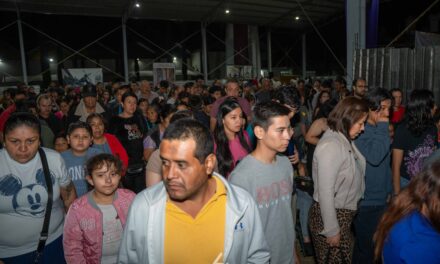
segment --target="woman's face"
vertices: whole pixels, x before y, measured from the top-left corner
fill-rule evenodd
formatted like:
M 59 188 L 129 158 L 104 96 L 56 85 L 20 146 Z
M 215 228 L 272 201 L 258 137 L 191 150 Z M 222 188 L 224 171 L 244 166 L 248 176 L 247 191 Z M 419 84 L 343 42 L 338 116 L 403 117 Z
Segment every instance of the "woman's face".
M 40 135 L 38 130 L 25 125 L 21 125 L 6 134 L 4 141 L 4 146 L 8 153 L 10 157 L 14 160 L 19 163 L 24 164 L 28 162 L 35 157 L 39 147 L 40 143 Z
M 70 106 L 68 103 L 63 101 L 63 102 L 60 103 L 60 110 L 65 114 L 67 114 L 69 112 Z
M 110 95 L 108 91 L 104 91 L 103 94 L 104 101 L 105 100 L 109 100 L 110 99 Z
M 153 107 L 149 107 L 147 111 L 147 117 L 148 121 L 150 121 L 152 123 L 156 123 L 158 119 L 158 114 L 154 108 Z
M 148 109 L 149 105 L 148 101 L 141 101 L 143 102 L 139 103 L 139 110 L 140 108 L 144 116 L 145 114 L 146 116 Z
M 223 118 L 223 122 L 224 128 L 226 132 L 237 133 L 242 129 L 243 121 L 243 116 L 242 111 L 240 107 L 238 107 L 230 112 Z
M 321 95 L 320 100 L 320 104 L 322 104 L 329 100 L 330 98 L 330 97 L 329 93 L 325 92 Z
M 90 125 L 92 129 L 93 137 L 95 139 L 99 139 L 103 136 L 104 132 L 104 124 L 101 118 L 95 117 L 94 119 L 93 117 L 89 124 Z
M 366 121 L 368 115 L 366 112 L 363 117 L 355 122 L 352 126 L 349 131 L 349 135 L 352 140 L 353 140 L 358 137 L 360 133 L 364 130 L 364 125 Z
M 133 115 L 135 113 L 137 106 L 137 98 L 131 96 L 127 96 L 129 97 L 126 97 L 123 103 L 123 111 L 128 114 L 131 115 Z

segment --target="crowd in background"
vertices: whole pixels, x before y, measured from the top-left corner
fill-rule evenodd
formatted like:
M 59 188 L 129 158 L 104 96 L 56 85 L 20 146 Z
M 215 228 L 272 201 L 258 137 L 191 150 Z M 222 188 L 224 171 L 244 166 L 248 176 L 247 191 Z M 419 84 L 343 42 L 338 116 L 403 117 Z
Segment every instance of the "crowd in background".
M 397 88 L 390 90 L 368 86 L 365 79 L 355 79 L 350 87 L 342 77 L 324 80 L 293 80 L 286 85 L 267 78 L 256 80 L 215 80 L 208 85 L 200 78 L 180 86 L 164 80 L 153 86 L 148 80 L 135 81 L 125 84 L 119 81 L 76 87 L 63 86 L 54 82 L 38 94 L 29 86 L 23 84 L 14 89 L 5 90 L 1 99 L 0 130 L 0 143 L 9 144 L 5 137 L 15 129 L 8 127 L 8 119 L 18 113 L 32 113 L 39 122 L 41 146 L 59 152 L 69 177 L 73 184 L 78 199 L 69 211 L 64 236 L 75 236 L 73 215 L 82 213 L 79 204 L 87 204 L 87 196 L 92 187 L 98 190 L 99 182 L 91 173 L 105 166 L 120 174 L 122 186 L 137 193 L 162 181 L 162 162 L 159 150 L 163 137 L 170 125 L 182 118 L 194 118 L 212 133 L 216 161 L 215 171 L 234 184 L 241 186 L 257 199 L 257 205 L 262 206 L 258 189 L 243 174 L 258 178 L 257 184 L 273 185 L 276 177 L 268 174 L 284 175 L 293 172 L 294 176 L 289 191 L 289 207 L 293 215 L 260 209 L 260 213 L 271 225 L 296 226 L 296 235 L 303 256 L 314 256 L 317 263 L 370 263 L 383 260 L 387 263 L 440 263 L 440 256 L 434 252 L 440 248 L 440 164 L 437 159 L 438 154 L 440 115 L 432 92 L 422 89 L 413 91 L 408 98 L 403 98 L 403 91 Z M 277 146 L 265 137 L 264 109 L 271 109 L 273 104 L 280 104 L 279 115 L 288 117 L 287 145 Z M 122 223 L 113 231 L 121 234 L 128 208 L 134 194 L 119 191 L 123 204 L 114 210 L 99 205 L 100 210 L 112 214 L 124 215 Z M 273 263 L 292 263 L 295 256 L 282 260 L 287 252 L 275 250 L 273 244 L 281 234 L 271 232 L 267 237 Z M 270 167 L 265 167 L 249 157 L 265 158 L 270 152 L 287 157 Z M 69 263 L 78 261 L 72 253 L 77 245 L 64 241 L 65 256 Z M 106 252 L 102 252 L 110 263 L 116 260 L 117 245 L 105 245 Z M 0 180 L 0 193 L 7 193 L 1 185 L 10 184 L 3 176 Z M 281 176 L 275 183 L 282 187 L 285 179 Z M 27 253 L 16 249 L 16 255 Z M 0 252 L 0 259 L 9 257 Z M 92 252 L 86 256 L 94 261 Z M 265 183 L 265 177 L 274 177 Z M 62 190 L 68 185 L 59 184 Z

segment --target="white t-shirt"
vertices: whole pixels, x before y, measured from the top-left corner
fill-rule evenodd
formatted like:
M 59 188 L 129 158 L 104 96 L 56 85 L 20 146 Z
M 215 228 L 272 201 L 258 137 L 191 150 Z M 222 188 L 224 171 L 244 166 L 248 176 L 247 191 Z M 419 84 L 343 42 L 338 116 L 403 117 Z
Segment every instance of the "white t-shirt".
M 16 256 L 28 253 L 36 250 L 44 220 L 45 210 L 48 196 L 45 182 L 45 178 L 39 153 L 35 157 L 25 164 L 21 164 L 13 160 L 4 148 L 0 152 L 0 258 L 4 258 Z M 53 204 L 49 229 L 49 237 L 45 245 L 50 243 L 62 235 L 65 211 L 63 203 L 60 197 L 60 187 L 65 187 L 70 184 L 71 180 L 67 173 L 64 163 L 64 161 L 58 153 L 49 149 L 44 149 L 46 154 L 53 184 Z
M 117 263 L 117 259 L 120 243 L 122 238 L 123 228 L 120 220 L 117 214 L 116 210 L 112 204 L 108 205 L 104 205 L 98 204 L 103 216 L 103 240 L 102 253 L 101 264 L 113 264 Z

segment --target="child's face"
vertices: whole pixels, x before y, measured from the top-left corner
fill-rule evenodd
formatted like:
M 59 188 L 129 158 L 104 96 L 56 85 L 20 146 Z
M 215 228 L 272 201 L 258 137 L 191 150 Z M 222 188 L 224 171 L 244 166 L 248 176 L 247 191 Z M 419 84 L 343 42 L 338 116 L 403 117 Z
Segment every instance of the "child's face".
M 92 137 L 89 133 L 85 128 L 76 128 L 71 134 L 67 136 L 68 142 L 69 143 L 72 150 L 76 152 L 84 152 L 88 149 L 92 142 Z
M 91 119 L 89 125 L 91 126 L 93 134 L 93 138 L 95 139 L 99 139 L 103 136 L 104 132 L 104 124 L 101 118 L 96 117 Z
M 56 139 L 54 145 L 55 150 L 60 153 L 68 149 L 68 144 L 67 139 L 63 137 L 60 137 Z
M 158 118 L 158 114 L 155 110 L 154 108 L 150 107 L 149 109 L 148 107 L 147 114 L 147 118 L 150 122 L 155 123 L 157 122 Z
M 109 168 L 108 163 L 102 163 L 102 167 L 94 169 L 91 173 L 91 175 L 88 175 L 87 178 L 88 183 L 94 187 L 94 191 L 98 194 L 104 196 L 112 196 L 118 188 L 121 178 L 121 174 L 112 163 Z

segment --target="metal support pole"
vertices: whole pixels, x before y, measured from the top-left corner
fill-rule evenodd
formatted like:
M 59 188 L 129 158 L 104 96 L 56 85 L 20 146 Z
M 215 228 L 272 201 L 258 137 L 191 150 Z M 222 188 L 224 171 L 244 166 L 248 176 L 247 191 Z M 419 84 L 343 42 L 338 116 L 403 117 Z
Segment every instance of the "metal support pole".
M 302 75 L 303 80 L 305 80 L 307 76 L 306 75 L 307 66 L 306 65 L 306 56 L 307 58 L 306 49 L 306 34 L 302 34 Z
M 124 71 L 125 83 L 128 84 L 129 82 L 128 63 L 128 56 L 127 47 L 126 28 L 126 22 L 124 17 L 122 20 L 122 32 L 123 50 L 123 55 Z
M 268 69 L 269 73 L 272 72 L 272 53 L 271 36 L 271 32 L 272 31 L 268 30 L 267 35 L 267 49 Z
M 26 60 L 24 46 L 23 35 L 21 22 L 20 13 L 17 9 L 17 17 L 18 17 L 17 21 L 19 38 L 20 52 L 22 68 L 23 81 L 26 85 L 28 84 L 27 71 Z
M 209 83 L 208 82 L 208 68 L 207 55 L 207 51 L 206 32 L 206 24 L 205 22 L 201 22 L 201 27 L 202 45 L 202 54 L 203 72 L 205 84 Z
M 366 12 L 366 0 L 352 0 L 350 1 L 346 1 L 346 23 L 347 27 L 346 31 L 347 37 L 347 65 L 346 69 L 347 73 L 347 83 L 350 85 L 354 76 L 350 76 L 350 73 L 353 72 L 354 67 L 353 63 L 353 59 L 356 49 L 365 49 L 365 36 L 366 30 L 365 26 Z M 364 76 L 358 76 L 361 77 L 366 77 Z

